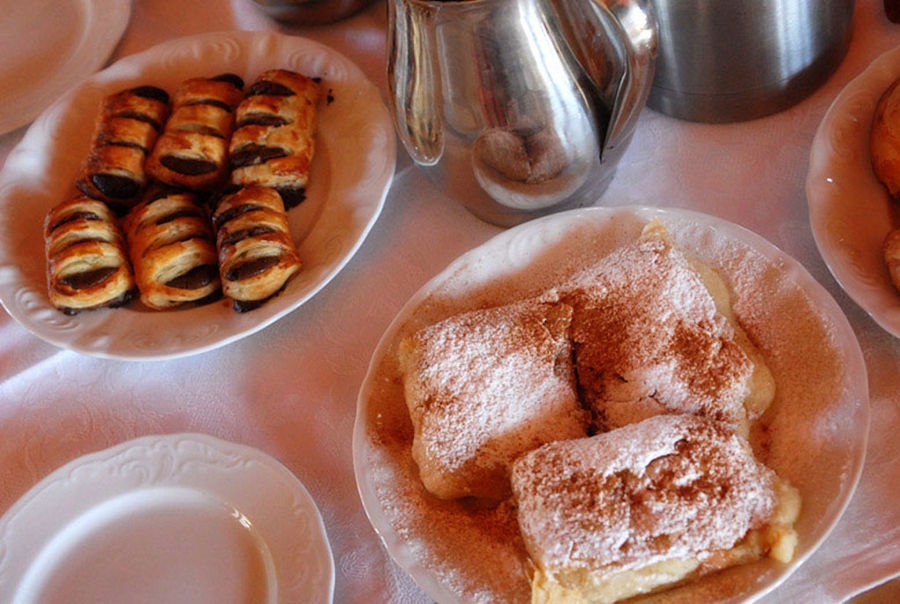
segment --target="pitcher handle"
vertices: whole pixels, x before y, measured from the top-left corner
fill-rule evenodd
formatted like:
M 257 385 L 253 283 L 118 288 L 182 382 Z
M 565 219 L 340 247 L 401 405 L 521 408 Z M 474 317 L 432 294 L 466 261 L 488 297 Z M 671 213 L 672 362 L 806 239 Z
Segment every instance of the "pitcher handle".
M 388 0 L 388 47 L 387 66 L 390 100 L 393 105 L 393 115 L 399 137 L 413 160 L 420 165 L 434 165 L 439 161 L 443 152 L 443 129 L 441 117 L 435 106 L 434 100 L 439 95 L 440 79 L 434 59 L 433 22 L 435 10 L 426 3 L 413 0 Z
M 658 28 L 655 14 L 650 0 L 591 0 L 598 3 L 603 3 L 615 17 L 624 36 L 626 63 L 627 67 L 616 93 L 609 124 L 601 152 L 601 158 L 621 145 L 627 143 L 648 96 L 653 82 L 658 46 Z

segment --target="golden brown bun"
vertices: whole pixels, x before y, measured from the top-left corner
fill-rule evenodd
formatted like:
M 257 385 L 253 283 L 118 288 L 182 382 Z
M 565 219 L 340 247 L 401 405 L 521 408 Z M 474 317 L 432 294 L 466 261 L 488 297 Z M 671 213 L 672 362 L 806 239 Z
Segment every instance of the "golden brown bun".
M 548 441 L 587 435 L 588 416 L 577 400 L 568 333 L 572 309 L 566 305 L 528 300 L 510 305 L 467 312 L 426 327 L 402 341 L 399 356 L 407 403 L 414 428 L 412 452 L 425 487 L 438 498 L 473 497 L 499 499 L 509 495 L 509 467 L 518 456 Z
M 47 214 L 44 224 L 44 232 L 47 266 L 48 295 L 52 305 L 68 314 L 105 307 L 119 306 L 129 301 L 133 295 L 135 286 L 125 246 L 125 241 L 115 215 L 105 203 L 85 197 L 77 197 L 58 204 Z
M 897 80 L 888 87 L 878 101 L 873 118 L 870 134 L 870 153 L 873 170 L 877 178 L 894 198 L 900 197 L 900 87 Z
M 152 194 L 125 217 L 124 225 L 141 301 L 150 308 L 159 310 L 172 308 L 188 303 L 209 301 L 220 289 L 214 234 L 207 210 L 198 200 L 195 193 L 170 191 Z
M 290 232 L 287 215 L 281 197 L 274 189 L 253 186 L 240 189 L 223 197 L 218 203 L 212 219 L 216 229 L 220 275 L 224 294 L 233 300 L 236 311 L 244 311 L 253 309 L 281 291 L 286 284 L 301 268 L 301 262 Z
M 147 162 L 146 171 L 158 181 L 173 187 L 197 191 L 212 191 L 224 183 L 228 175 L 228 142 L 234 126 L 234 109 L 241 100 L 243 83 L 241 79 L 229 73 L 213 78 L 194 78 L 183 81 L 173 98 L 172 113 Z
M 548 444 L 522 457 L 513 467 L 512 482 L 520 529 L 535 570 L 533 601 L 611 602 L 664 588 L 707 573 L 769 555 L 785 562 L 793 557 L 797 538 L 792 526 L 799 512 L 799 494 L 756 459 L 747 441 L 726 424 L 690 415 L 660 415 L 594 437 Z
M 230 141 L 231 183 L 239 186 L 260 185 L 277 189 L 282 194 L 286 208 L 292 207 L 303 199 L 308 182 L 310 166 L 315 152 L 318 104 L 321 94 L 319 81 L 291 71 L 280 69 L 267 71 L 260 75 L 248 89 L 245 97 L 236 110 L 237 126 Z

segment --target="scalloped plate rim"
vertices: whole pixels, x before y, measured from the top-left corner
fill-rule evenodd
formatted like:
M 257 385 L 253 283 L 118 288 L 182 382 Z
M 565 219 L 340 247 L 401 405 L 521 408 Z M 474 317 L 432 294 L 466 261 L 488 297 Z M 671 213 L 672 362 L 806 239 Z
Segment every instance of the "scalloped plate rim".
M 335 580 L 334 560 L 322 516 L 305 485 L 277 459 L 258 449 L 205 434 L 188 432 L 141 436 L 76 458 L 59 467 L 34 485 L 0 517 L 0 577 L 7 581 L 7 592 L 0 580 L 0 595 L 13 596 L 21 585 L 15 582 L 3 567 L 4 556 L 15 556 L 12 572 L 21 579 L 44 547 L 72 523 L 126 495 L 136 495 L 154 488 L 180 487 L 233 507 L 249 520 L 263 539 L 264 547 L 276 546 L 270 553 L 274 563 L 280 597 L 286 592 L 298 594 L 289 588 L 294 580 L 311 579 L 295 585 L 305 594 L 311 590 L 321 596 L 319 602 L 332 602 Z M 305 536 L 317 561 L 295 559 L 289 543 L 298 536 L 296 531 L 290 539 L 279 534 L 287 518 L 295 518 L 294 529 Z M 67 505 L 51 518 L 29 518 L 68 493 L 76 497 L 66 499 Z M 16 533 L 15 526 L 30 520 L 42 520 L 39 538 L 31 531 Z M 135 463 L 147 464 L 140 469 L 157 470 L 139 478 L 117 475 L 116 470 L 137 472 Z M 322 572 L 317 576 L 305 577 L 304 567 L 318 565 Z M 288 497 L 294 508 L 284 508 Z
M 91 311 L 68 318 L 50 307 L 44 286 L 28 281 L 23 268 L 16 265 L 12 242 L 0 241 L 0 303 L 17 322 L 39 337 L 56 346 L 98 357 L 125 360 L 164 360 L 196 354 L 214 349 L 254 334 L 303 305 L 329 283 L 356 254 L 381 214 L 395 169 L 396 145 L 393 123 L 376 87 L 350 59 L 321 42 L 274 32 L 223 31 L 173 39 L 120 60 L 96 74 L 60 98 L 36 120 L 10 154 L 0 176 L 0 207 L 5 207 L 48 177 L 27 172 L 29 162 L 40 164 L 40 151 L 50 143 L 67 111 L 74 111 L 80 95 L 93 96 L 125 84 L 141 82 L 142 71 L 161 68 L 173 53 L 200 53 L 182 75 L 200 75 L 203 54 L 216 44 L 237 46 L 241 60 L 249 64 L 268 60 L 270 68 L 275 59 L 314 63 L 342 74 L 343 79 L 325 83 L 337 90 L 336 99 L 322 110 L 332 114 L 320 130 L 320 149 L 315 159 L 325 165 L 329 180 L 319 195 L 332 203 L 321 202 L 321 211 L 301 245 L 301 260 L 316 271 L 302 271 L 279 295 L 254 311 L 240 314 L 216 303 L 190 309 L 140 313 L 125 308 Z M 167 322 L 175 326 L 189 325 L 189 333 L 174 332 L 163 348 L 145 348 L 121 333 L 117 334 L 117 327 L 124 327 L 160 342 L 157 329 L 164 335 Z M 361 143 L 336 141 L 333 135 L 350 127 L 342 123 L 355 123 L 359 116 L 370 118 L 362 125 L 367 136 Z M 197 321 L 180 315 L 187 312 L 192 317 L 213 313 L 216 321 Z M 358 159 L 360 163 L 338 166 L 336 157 Z M 306 254 L 303 246 L 314 240 L 324 245 Z M 21 302 L 16 297 L 24 291 L 38 302 Z M 34 249 L 28 263 L 46 262 Z M 314 227 L 324 225 L 336 230 L 329 232 Z M 138 314 L 153 315 L 148 322 Z M 313 180 L 310 196 L 317 190 Z M 114 314 L 131 313 L 127 318 Z
M 830 272 L 843 290 L 880 326 L 895 337 L 900 337 L 900 294 L 892 286 L 880 258 L 867 259 L 868 265 L 860 268 L 850 255 L 849 248 L 867 248 L 870 252 L 881 244 L 866 240 L 864 230 L 889 232 L 889 224 L 883 215 L 874 218 L 884 224 L 871 224 L 873 217 L 865 211 L 854 212 L 853 219 L 836 231 L 831 228 L 832 219 L 859 203 L 859 198 L 851 198 L 850 192 L 861 189 L 872 196 L 864 201 L 869 204 L 883 204 L 888 213 L 889 198 L 872 173 L 867 138 L 863 139 L 852 137 L 857 147 L 849 158 L 835 154 L 829 141 L 841 132 L 859 130 L 868 134 L 875 105 L 889 83 L 900 76 L 900 47 L 887 51 L 878 57 L 846 85 L 830 105 L 813 138 L 805 186 L 812 233 L 817 247 Z M 840 190 L 847 183 L 847 193 Z M 862 101 L 861 107 L 852 105 Z
M 72 83 L 89 76 L 103 65 L 118 43 L 127 28 L 131 15 L 131 2 L 123 2 L 119 0 L 78 0 L 80 10 L 89 9 L 89 18 L 84 24 L 86 30 L 80 33 L 80 38 L 99 42 L 79 47 L 78 51 L 66 59 L 66 67 L 74 67 L 74 71 L 62 72 L 58 70 L 47 79 L 36 73 L 31 85 L 24 94 L 18 95 L 12 99 L 14 115 L 7 114 L 10 109 L 3 107 L 4 102 L 0 100 L 0 134 L 6 133 L 28 124 L 45 109 L 48 103 L 41 103 L 40 99 L 44 97 L 54 98 L 67 89 Z

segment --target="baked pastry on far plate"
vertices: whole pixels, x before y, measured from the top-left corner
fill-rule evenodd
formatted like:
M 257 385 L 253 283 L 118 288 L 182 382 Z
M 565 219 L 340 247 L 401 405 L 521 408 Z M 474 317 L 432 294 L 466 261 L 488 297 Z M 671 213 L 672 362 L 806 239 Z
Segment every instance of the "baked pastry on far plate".
M 230 140 L 231 183 L 237 186 L 259 185 L 274 188 L 279 191 L 288 210 L 304 200 L 309 178 L 309 172 L 315 150 L 319 101 L 321 96 L 321 86 L 318 80 L 286 69 L 274 69 L 262 73 L 248 88 L 244 98 L 236 110 L 236 128 Z
M 884 92 L 877 102 L 870 133 L 870 152 L 873 171 L 878 179 L 884 186 L 892 198 L 900 198 L 900 80 L 895 80 Z
M 131 210 L 124 220 L 130 255 L 141 300 L 147 307 L 158 310 L 170 309 L 189 303 L 203 303 L 216 297 L 220 289 L 215 238 L 207 209 L 193 192 L 163 190 L 151 192 L 144 201 Z
M 172 99 L 172 113 L 148 160 L 146 167 L 148 173 L 160 182 L 173 187 L 197 191 L 213 191 L 224 183 L 228 175 L 228 142 L 234 127 L 234 110 L 241 99 L 244 82 L 239 76 L 232 74 L 223 74 L 212 78 L 191 78 L 182 82 Z
M 52 305 L 68 314 L 105 307 L 121 306 L 131 300 L 135 291 L 135 283 L 128 258 L 125 239 L 115 215 L 104 202 L 81 196 L 63 201 L 49 211 L 44 222 L 44 234 L 47 264 L 48 295 Z
M 105 98 L 95 125 L 91 149 L 76 183 L 77 188 L 87 196 L 107 202 L 119 213 L 123 213 L 139 201 L 148 180 L 145 170 L 145 163 L 155 144 L 169 114 L 169 94 L 156 86 L 140 86 L 114 93 Z
M 594 437 L 550 443 L 522 457 L 513 467 L 511 478 L 520 530 L 533 565 L 532 602 L 611 602 L 666 588 L 714 571 L 768 556 L 785 563 L 793 558 L 797 540 L 793 525 L 800 511 L 799 493 L 756 459 L 750 445 L 727 424 L 691 415 L 660 415 Z
M 301 269 L 301 261 L 290 231 L 287 214 L 281 197 L 274 189 L 258 186 L 249 186 L 226 194 L 217 203 L 212 219 L 216 234 L 220 276 L 224 295 L 232 299 L 235 311 L 242 312 L 252 310 L 280 292 L 291 278 Z

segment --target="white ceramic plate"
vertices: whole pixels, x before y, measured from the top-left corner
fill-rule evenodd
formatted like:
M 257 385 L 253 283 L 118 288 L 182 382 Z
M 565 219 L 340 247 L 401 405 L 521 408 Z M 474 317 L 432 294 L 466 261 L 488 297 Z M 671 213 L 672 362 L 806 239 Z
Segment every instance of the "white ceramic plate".
M 872 169 L 869 148 L 870 129 L 875 108 L 880 97 L 890 84 L 900 76 L 900 47 L 882 55 L 846 86 L 833 102 L 818 129 L 812 144 L 806 187 L 812 232 L 821 255 L 836 279 L 849 296 L 881 326 L 895 336 L 900 337 L 900 295 L 892 285 L 882 259 L 881 246 L 888 232 L 893 228 L 900 227 L 900 209 L 894 207 L 886 191 L 877 180 Z
M 331 603 L 334 585 L 333 558 L 319 511 L 305 487 L 278 461 L 255 449 L 194 433 L 144 437 L 74 460 L 45 478 L 28 492 L 0 520 L 0 601 L 13 603 L 74 604 L 104 602 L 158 602 L 202 604 L 305 602 Z
M 306 39 L 274 33 L 226 32 L 179 39 L 122 60 L 95 75 L 54 104 L 30 127 L 21 143 L 11 152 L 0 178 L 0 213 L 5 218 L 0 226 L 0 302 L 17 321 L 40 337 L 56 345 L 95 356 L 144 360 L 176 357 L 212 349 L 255 332 L 302 305 L 330 281 L 355 254 L 380 213 L 394 172 L 396 141 L 392 122 L 378 91 L 357 66 L 328 47 Z M 232 72 L 242 76 L 248 84 L 263 70 L 279 67 L 321 77 L 330 98 L 320 110 L 319 133 L 306 200 L 289 212 L 290 224 L 304 267 L 279 295 L 253 311 L 236 314 L 227 300 L 200 307 L 161 312 L 148 310 L 136 302 L 122 308 L 86 312 L 70 317 L 52 308 L 47 297 L 41 222 L 49 209 L 73 191 L 73 184 L 89 147 L 95 117 L 104 95 L 137 84 L 155 84 L 172 92 L 184 78 Z
M 55 0 L 0 0 L 0 36 L 3 50 L 0 59 L 0 135 L 28 123 L 62 94 L 102 67 L 123 34 L 130 18 L 131 2 L 119 0 L 68 0 L 62 3 Z
M 803 496 L 803 510 L 796 526 L 800 538 L 798 555 L 791 564 L 783 565 L 767 560 L 711 576 L 684 589 L 666 594 L 675 601 L 746 601 L 774 589 L 816 549 L 840 518 L 857 484 L 865 456 L 869 413 L 867 375 L 861 351 L 852 329 L 835 301 L 799 264 L 759 236 L 719 219 L 687 211 L 624 207 L 615 209 L 593 208 L 557 214 L 508 230 L 461 257 L 426 285 L 404 306 L 379 343 L 360 392 L 354 438 L 355 473 L 364 507 L 391 554 L 437 602 L 484 600 L 529 602 L 529 585 L 525 574 L 526 558 L 510 508 L 478 509 L 459 502 L 441 502 L 425 493 L 410 453 L 412 430 L 396 365 L 397 344 L 404 335 L 462 310 L 503 303 L 544 290 L 586 258 L 598 258 L 625 242 L 633 241 L 650 219 L 661 218 L 681 248 L 717 269 L 731 288 L 735 311 L 746 331 L 760 347 L 776 379 L 777 396 L 763 422 L 771 440 L 754 442 L 762 459 L 794 484 Z

